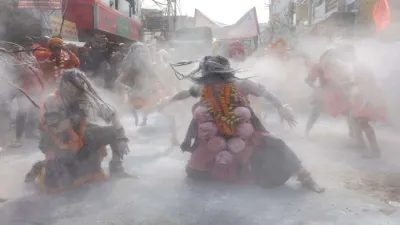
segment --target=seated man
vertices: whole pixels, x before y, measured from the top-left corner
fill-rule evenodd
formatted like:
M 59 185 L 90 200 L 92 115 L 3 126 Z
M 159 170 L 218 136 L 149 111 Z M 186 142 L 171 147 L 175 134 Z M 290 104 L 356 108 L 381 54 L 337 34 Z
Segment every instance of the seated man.
M 122 163 L 123 156 L 128 153 L 129 149 L 127 143 L 128 140 L 114 110 L 106 103 L 102 100 L 84 74 L 84 73 L 76 69 L 72 69 L 63 71 L 58 88 L 55 93 L 50 94 L 46 99 L 42 108 L 41 121 L 42 127 L 39 147 L 46 157 L 46 159 L 35 164 L 26 177 L 26 182 L 33 182 L 41 172 L 45 187 L 53 189 L 65 188 L 75 184 L 83 177 L 92 176 L 87 180 L 104 177 L 101 167 L 101 162 L 104 156 L 105 145 L 110 145 L 112 150 L 112 159 L 109 165 L 110 173 L 123 172 Z M 113 124 L 110 126 L 100 126 L 87 122 L 90 111 L 94 109 L 106 123 Z

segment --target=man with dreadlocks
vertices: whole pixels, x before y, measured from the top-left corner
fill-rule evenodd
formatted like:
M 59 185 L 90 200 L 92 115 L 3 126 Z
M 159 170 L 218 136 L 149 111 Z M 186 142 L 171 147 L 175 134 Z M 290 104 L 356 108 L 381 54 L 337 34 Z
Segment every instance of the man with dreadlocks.
M 84 74 L 78 70 L 73 69 L 63 71 L 57 91 L 49 95 L 46 99 L 42 108 L 41 120 L 42 126 L 41 138 L 39 147 L 45 155 L 46 160 L 36 163 L 26 177 L 27 182 L 34 181 L 39 174 L 44 170 L 44 185 L 51 190 L 61 188 L 68 187 L 86 177 L 88 180 L 104 177 L 101 167 L 101 162 L 104 156 L 102 151 L 106 145 L 110 145 L 112 152 L 112 159 L 109 164 L 110 173 L 118 173 L 123 172 L 122 161 L 124 155 L 128 153 L 129 149 L 127 143 L 128 140 L 115 112 L 108 104 L 103 101 Z M 87 122 L 91 110 L 95 110 L 99 116 L 112 126 L 100 126 Z
M 229 61 L 225 58 L 220 56 L 205 56 L 196 72 L 201 72 L 201 77 L 194 77 L 192 72 L 190 78 L 197 84 L 188 90 L 182 91 L 174 96 L 169 103 L 191 97 L 200 98 L 199 102 L 193 106 L 193 119 L 190 124 L 185 139 L 181 145 L 181 149 L 192 153 L 186 168 L 188 176 L 194 178 L 212 178 L 229 182 L 254 182 L 264 187 L 270 187 L 282 185 L 293 175 L 297 175 L 298 179 L 305 187 L 317 192 L 323 191 L 311 177 L 309 172 L 305 170 L 300 161 L 292 150 L 286 145 L 284 141 L 269 134 L 253 111 L 247 98 L 248 94 L 265 98 L 275 106 L 282 117 L 294 126 L 296 122 L 291 110 L 280 102 L 277 98 L 262 86 L 249 80 L 236 78 L 234 74 L 235 70 L 231 69 Z

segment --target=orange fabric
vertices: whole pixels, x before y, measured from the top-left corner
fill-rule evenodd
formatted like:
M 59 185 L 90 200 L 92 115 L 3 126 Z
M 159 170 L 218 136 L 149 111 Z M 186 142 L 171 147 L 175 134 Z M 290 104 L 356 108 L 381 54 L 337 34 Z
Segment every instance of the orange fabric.
M 350 107 L 350 103 L 343 91 L 333 87 L 324 87 L 323 90 L 323 103 L 325 111 L 330 115 L 334 117 L 346 112 L 349 108 Z
M 79 58 L 74 54 L 75 53 L 69 52 L 69 56 L 70 56 L 69 60 L 66 61 L 65 64 L 64 68 L 67 69 L 75 68 L 79 68 L 80 66 L 80 62 Z
M 343 90 L 338 87 L 336 87 L 331 79 L 329 79 L 329 73 L 326 71 L 321 71 L 319 64 L 315 64 L 310 71 L 309 76 L 312 80 L 316 80 L 318 77 L 321 84 L 322 90 L 322 94 L 323 106 L 326 112 L 330 115 L 334 117 L 346 112 L 350 108 L 350 103 L 348 98 L 345 94 Z
M 49 59 L 52 54 L 53 53 L 49 50 L 45 48 L 41 47 L 39 47 L 41 46 L 37 44 L 33 44 L 35 50 L 36 49 L 34 52 L 34 54 L 35 58 L 39 61 L 44 61 L 48 59 Z
M 34 44 L 34 48 L 37 49 L 34 53 L 35 58 L 39 61 L 41 62 L 40 67 L 43 73 L 43 79 L 49 84 L 54 84 L 57 78 L 58 77 L 55 77 L 56 72 L 54 66 L 54 62 L 50 61 L 50 59 L 53 55 L 53 52 L 52 52 L 48 49 L 41 47 L 37 44 Z M 63 50 L 62 54 L 67 54 L 68 56 L 64 63 L 64 69 L 80 68 L 80 61 L 78 57 L 73 53 L 69 51 Z
M 65 143 L 60 140 L 54 133 L 50 131 L 45 123 L 44 119 L 45 109 L 44 111 L 44 106 L 41 107 L 40 116 L 40 123 L 42 127 L 48 134 L 52 140 L 60 149 L 67 150 L 78 151 L 82 148 L 83 144 L 84 133 L 86 126 L 86 119 L 82 119 L 80 122 L 80 127 L 78 132 L 75 132 L 73 128 L 69 127 L 67 131 L 70 136 L 70 139 Z M 59 97 L 59 93 L 57 89 L 54 93 Z
M 62 39 L 55 37 L 51 38 L 49 38 L 47 42 L 48 46 L 56 45 L 60 45 L 60 46 L 64 44 L 64 41 Z
M 385 29 L 390 23 L 391 17 L 391 10 L 389 4 L 387 0 L 378 0 L 375 4 L 373 10 L 373 16 L 375 21 L 376 27 L 376 32 L 378 33 Z

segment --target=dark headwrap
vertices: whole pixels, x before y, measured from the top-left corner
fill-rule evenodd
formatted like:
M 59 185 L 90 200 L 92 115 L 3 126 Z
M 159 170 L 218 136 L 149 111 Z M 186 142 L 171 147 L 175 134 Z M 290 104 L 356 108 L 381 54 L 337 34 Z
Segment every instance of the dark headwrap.
M 232 69 L 228 59 L 224 57 L 220 56 L 206 56 L 199 62 L 199 67 L 187 75 L 184 75 L 176 71 L 174 67 L 179 66 L 188 65 L 196 61 L 188 62 L 183 62 L 175 64 L 171 64 L 172 69 L 173 68 L 178 79 L 190 79 L 196 83 L 200 84 L 227 81 L 231 81 L 235 79 L 239 79 L 234 74 L 239 70 L 235 69 Z M 194 76 L 199 73 L 201 73 L 201 77 L 196 77 Z

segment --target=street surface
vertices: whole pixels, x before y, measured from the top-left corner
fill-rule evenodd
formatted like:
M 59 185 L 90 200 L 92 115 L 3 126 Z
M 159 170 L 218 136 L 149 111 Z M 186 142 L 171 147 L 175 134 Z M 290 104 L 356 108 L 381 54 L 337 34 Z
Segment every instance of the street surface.
M 276 225 L 396 225 L 400 224 L 400 206 L 394 189 L 388 185 L 400 185 L 386 180 L 388 176 L 395 182 L 396 172 L 400 174 L 399 153 L 400 140 L 395 132 L 386 127 L 377 127 L 377 135 L 382 147 L 383 155 L 382 159 L 362 159 L 348 136 L 344 118 L 336 119 L 322 118 L 312 131 L 309 139 L 304 137 L 305 116 L 300 118 L 298 127 L 291 129 L 286 125 L 281 125 L 276 114 L 272 112 L 266 120 L 267 127 L 271 132 L 284 139 L 293 148 L 316 179 L 327 191 L 321 195 L 305 190 L 293 179 L 280 188 L 265 190 L 258 187 L 233 186 L 211 182 L 197 182 L 186 178 L 184 170 L 188 154 L 183 154 L 178 147 L 170 148 L 168 131 L 162 116 L 152 115 L 149 119 L 149 127 L 135 128 L 132 116 L 124 116 L 123 121 L 130 139 L 131 153 L 126 157 L 125 164 L 126 171 L 137 177 L 122 179 L 110 179 L 106 182 L 89 184 L 77 189 L 56 195 L 48 195 L 41 193 L 33 187 L 24 185 L 23 179 L 33 162 L 42 158 L 33 140 L 25 143 L 24 150 L 4 150 L 0 155 L 0 197 L 8 198 L 7 203 L 0 203 L 0 225 Z M 180 116 L 180 139 L 184 135 L 189 117 Z M 109 158 L 105 162 L 105 168 Z

